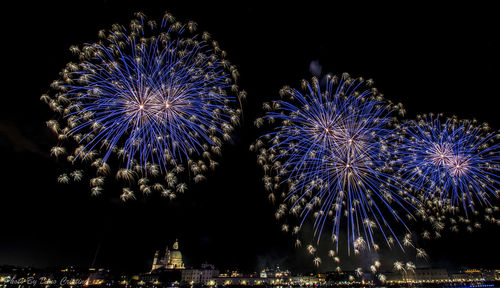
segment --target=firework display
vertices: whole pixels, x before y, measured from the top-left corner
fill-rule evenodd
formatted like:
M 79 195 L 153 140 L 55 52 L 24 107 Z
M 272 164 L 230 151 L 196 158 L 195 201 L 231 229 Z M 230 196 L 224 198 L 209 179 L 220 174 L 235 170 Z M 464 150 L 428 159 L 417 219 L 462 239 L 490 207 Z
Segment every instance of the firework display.
M 500 168 L 500 145 L 494 144 L 493 140 L 498 134 L 488 132 L 489 128 L 487 124 L 480 126 L 476 121 L 460 120 L 455 117 L 447 119 L 443 123 L 439 116 L 425 115 L 418 117 L 417 121 L 409 121 L 402 126 L 402 133 L 401 142 L 398 146 L 398 157 L 401 162 L 401 167 L 398 173 L 401 178 L 405 179 L 406 187 L 420 191 L 426 198 L 437 198 L 452 207 L 461 206 L 466 211 L 470 209 L 474 210 L 475 203 L 485 206 L 491 206 L 490 199 L 495 197 L 500 178 L 499 172 Z
M 463 228 L 470 232 L 481 227 L 483 223 L 500 223 L 497 219 L 499 209 L 495 203 L 498 198 L 500 159 L 500 145 L 495 143 L 498 134 L 492 132 L 487 124 L 480 125 L 474 120 L 460 120 L 456 117 L 447 118 L 443 119 L 443 115 L 419 115 L 416 120 L 408 121 L 402 125 L 400 130 L 401 138 L 396 153 L 400 162 L 399 169 L 397 173 L 404 183 L 404 187 L 419 197 L 423 204 L 415 214 L 432 226 L 421 233 L 424 239 L 440 238 L 443 230 L 447 227 L 454 232 L 458 232 Z
M 403 246 L 391 224 L 398 223 L 406 230 L 405 215 L 411 215 L 417 200 L 400 188 L 393 173 L 395 161 L 392 151 L 397 137 L 393 126 L 396 113 L 405 114 L 401 104 L 395 105 L 385 99 L 375 88 L 371 88 L 371 80 L 353 79 L 347 73 L 339 77 L 328 77 L 323 92 L 317 79 L 313 78 L 312 83 L 303 82 L 304 93 L 288 87 L 283 88 L 280 93 L 284 100 L 275 101 L 271 104 L 264 104 L 264 108 L 269 110 L 264 117 L 256 120 L 258 127 L 267 121 L 272 124 L 277 123 L 271 132 L 261 137 L 251 148 L 258 152 L 258 162 L 263 168 L 266 174 L 263 180 L 266 188 L 271 191 L 270 197 L 274 199 L 282 186 L 286 187 L 275 217 L 280 218 L 287 213 L 298 216 L 299 222 L 291 229 L 286 223 L 282 229 L 298 233 L 307 219 L 312 219 L 315 238 L 319 240 L 327 226 L 337 250 L 341 241 L 345 240 L 349 251 L 353 250 L 356 254 L 365 249 L 379 249 L 378 238 L 389 244 Z M 344 231 L 347 239 L 339 239 Z M 311 244 L 309 250 L 316 249 Z M 314 263 L 320 263 L 320 259 L 316 259 Z
M 264 171 L 263 183 L 273 203 L 279 197 L 276 218 L 286 218 L 281 230 L 297 234 L 296 247 L 303 246 L 300 234 L 304 226 L 311 225 L 312 231 L 305 239 L 316 239 L 318 245 L 324 230 L 329 230 L 334 244 L 327 254 L 336 264 L 340 263 L 339 246 L 343 239 L 348 252 L 357 255 L 364 250 L 378 251 L 380 239 L 390 247 L 399 246 L 406 252 L 412 250 L 416 260 L 429 258 L 425 250 L 417 246 L 417 239 L 439 238 L 446 227 L 451 231 L 459 232 L 461 223 L 468 232 L 481 228 L 482 223 L 500 224 L 496 202 L 499 196 L 500 145 L 495 143 L 498 134 L 491 132 L 487 124 L 478 125 L 477 121 L 460 120 L 453 116 L 442 123 L 442 116 L 418 116 L 417 121 L 400 121 L 397 116 L 405 116 L 405 111 L 401 104 L 393 104 L 384 98 L 373 85 L 373 80 L 355 79 L 345 73 L 340 77 L 327 75 L 323 84 L 314 77 L 311 82 L 302 81 L 302 91 L 286 86 L 280 90 L 281 99 L 264 104 L 265 116 L 255 119 L 255 125 L 259 128 L 267 124 L 271 125 L 270 131 L 259 138 L 250 148 L 257 153 L 257 161 Z M 312 257 L 314 265 L 319 266 L 322 262 L 316 247 L 309 243 L 305 248 Z M 393 265 L 396 271 L 413 271 L 414 262 L 403 263 L 398 261 Z M 377 273 L 377 265 L 372 265 L 367 273 Z
M 482 227 L 484 223 L 500 225 L 500 144 L 496 142 L 500 135 L 486 124 L 433 114 L 418 115 L 416 120 L 402 120 L 406 113 L 402 104 L 389 101 L 373 85 L 373 79 L 354 78 L 345 73 L 338 76 L 326 75 L 323 79 L 301 80 L 301 90 L 286 86 L 279 91 L 280 99 L 263 104 L 264 115 L 255 120 L 254 125 L 264 131 L 251 146 L 264 173 L 262 180 L 269 199 L 276 204 L 275 218 L 283 221 L 281 229 L 294 235 L 295 247 L 305 247 L 316 267 L 327 261 L 319 252 L 321 239 L 329 237 L 328 254 L 340 273 L 340 255 L 347 251 L 348 256 L 363 254 L 365 267 L 355 268 L 357 280 L 367 273 L 384 282 L 379 255 L 380 249 L 398 247 L 405 252 L 414 251 L 412 261 L 393 261 L 392 269 L 403 274 L 414 273 L 417 261 L 429 258 L 417 242 L 440 237 L 445 230 L 471 232 Z M 242 114 L 241 103 L 247 94 L 237 86 L 239 72 L 226 58 L 227 54 L 207 32 L 197 32 L 197 23 L 180 23 L 168 12 L 157 22 L 140 13 L 136 13 L 128 25 L 115 24 L 108 30 L 99 30 L 97 42 L 69 47 L 76 60 L 67 64 L 41 99 L 53 111 L 53 117 L 45 123 L 57 137 L 57 143 L 49 152 L 60 161 L 63 171 L 57 178 L 58 183 L 86 182 L 93 195 L 99 195 L 113 183 L 119 183 L 120 199 L 127 200 L 155 192 L 171 199 L 188 189 L 188 183 L 204 181 L 207 171 L 216 168 L 224 143 L 229 142 Z
M 226 54 L 207 32 L 196 34 L 196 22 L 182 24 L 167 12 L 160 22 L 149 20 L 143 13 L 137 13 L 128 27 L 116 24 L 109 30 L 100 30 L 98 42 L 69 48 L 79 60 L 67 64 L 60 74 L 61 78 L 53 82 L 50 91 L 40 98 L 55 112 L 56 117 L 46 123 L 58 136 L 59 144 L 50 150 L 54 156 L 65 159 L 73 165 L 83 167 L 72 172 L 64 173 L 57 180 L 62 183 L 82 180 L 87 167 L 92 167 L 96 174 L 90 181 L 92 194 L 100 193 L 107 177 L 115 177 L 123 183 L 122 199 L 134 198 L 134 189 L 147 194 L 155 190 L 171 198 L 187 189 L 187 184 L 180 181 L 191 178 L 196 182 L 204 179 L 203 173 L 217 164 L 212 155 L 221 153 L 221 144 L 230 140 L 234 125 L 238 124 L 240 113 L 240 98 L 246 95 L 236 84 L 238 72 L 225 58 Z

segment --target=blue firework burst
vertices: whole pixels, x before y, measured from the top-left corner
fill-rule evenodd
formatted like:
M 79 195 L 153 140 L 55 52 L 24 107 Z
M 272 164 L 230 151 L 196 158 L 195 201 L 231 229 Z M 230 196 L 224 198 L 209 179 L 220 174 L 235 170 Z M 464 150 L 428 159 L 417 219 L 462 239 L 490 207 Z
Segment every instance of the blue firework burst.
M 108 163 L 112 155 L 120 159 L 117 176 L 128 180 L 163 174 L 167 175 L 169 186 L 179 185 L 172 174 L 183 171 L 182 165 L 188 165 L 196 180 L 203 179 L 202 173 L 208 165 L 212 167 L 216 164 L 211 158 L 210 153 L 219 153 L 223 140 L 229 140 L 233 125 L 238 123 L 240 111 L 237 107 L 239 93 L 235 83 L 238 71 L 224 58 L 225 54 L 207 32 L 195 35 L 196 25 L 193 21 L 185 25 L 175 21 L 174 17 L 167 13 L 159 25 L 154 20 L 149 20 L 140 12 L 128 27 L 115 24 L 110 31 L 103 30 L 98 33 L 101 39 L 98 43 L 87 44 L 80 48 L 74 46 L 70 49 L 79 56 L 79 63 L 69 63 L 62 73 L 62 79 L 53 83 L 51 95 L 42 96 L 52 109 L 62 115 L 61 123 L 49 120 L 48 125 L 59 134 L 59 140 L 73 139 L 73 143 L 67 144 L 63 142 L 52 150 L 56 156 L 69 152 L 67 148 L 77 144 L 68 159 L 71 163 L 80 160 L 98 160 L 95 166 L 99 167 Z M 200 159 L 202 154 L 207 163 Z
M 308 218 L 312 218 L 315 233 L 318 242 L 325 227 L 330 227 L 338 250 L 339 237 L 342 231 L 346 231 L 348 251 L 352 247 L 356 253 L 367 247 L 379 248 L 374 231 L 378 230 L 385 240 L 391 244 L 397 242 L 396 231 L 391 228 L 391 222 L 405 223 L 399 213 L 410 214 L 412 197 L 399 189 L 392 173 L 394 162 L 391 146 L 394 145 L 394 131 L 391 127 L 393 120 L 391 113 L 396 109 L 403 113 L 402 107 L 384 100 L 376 89 L 368 87 L 371 83 L 362 79 L 351 79 L 346 73 L 340 78 L 328 78 L 323 93 L 317 80 L 313 79 L 312 84 L 303 82 L 304 93 L 286 86 L 280 93 L 290 101 L 280 100 L 264 106 L 269 110 L 264 118 L 255 120 L 259 126 L 266 120 L 272 123 L 278 122 L 273 131 L 261 137 L 252 148 L 259 151 L 258 161 L 267 173 L 264 178 L 265 186 L 270 190 L 277 190 L 282 183 L 286 185 L 283 202 L 279 207 L 276 216 L 280 217 L 287 212 L 298 215 L 301 220 L 293 230 L 296 234 Z
M 443 204 L 453 207 L 461 206 L 465 211 L 474 209 L 475 204 L 491 206 L 490 200 L 498 197 L 497 190 L 500 183 L 500 145 L 493 142 L 498 134 L 490 132 L 488 124 L 478 125 L 476 121 L 460 120 L 455 117 L 445 119 L 432 115 L 421 116 L 415 121 L 409 121 L 402 126 L 403 136 L 399 145 L 399 156 L 401 163 L 401 168 L 398 173 L 411 188 L 417 193 L 423 193 L 424 199 L 437 198 Z

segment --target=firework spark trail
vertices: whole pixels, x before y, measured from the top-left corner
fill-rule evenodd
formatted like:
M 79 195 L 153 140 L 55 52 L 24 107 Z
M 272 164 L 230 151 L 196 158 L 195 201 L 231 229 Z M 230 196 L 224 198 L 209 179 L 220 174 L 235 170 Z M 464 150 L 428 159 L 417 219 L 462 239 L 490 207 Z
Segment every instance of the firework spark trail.
M 276 215 L 280 217 L 287 211 L 286 202 L 290 205 L 287 212 L 300 216 L 299 229 L 312 214 L 313 220 L 314 233 L 319 242 L 328 217 L 332 218 L 332 239 L 339 239 L 341 229 L 347 229 L 347 250 L 353 248 L 356 254 L 363 248 L 378 247 L 375 241 L 374 230 L 378 229 L 388 243 L 388 235 L 392 235 L 400 245 L 396 232 L 391 227 L 391 222 L 398 222 L 407 229 L 406 225 L 398 213 L 410 214 L 416 199 L 407 193 L 401 190 L 391 171 L 395 162 L 390 147 L 394 145 L 395 133 L 391 126 L 393 121 L 391 113 L 402 108 L 387 101 L 374 89 L 367 89 L 363 79 L 353 79 L 344 74 L 341 78 L 328 78 L 324 92 L 321 91 L 318 81 L 313 77 L 312 84 L 302 85 L 306 93 L 287 87 L 283 88 L 280 94 L 288 97 L 290 101 L 280 100 L 263 106 L 269 110 L 264 118 L 271 122 L 280 121 L 273 131 L 263 136 L 251 148 L 259 152 L 259 162 L 267 173 L 264 178 L 265 186 L 270 190 L 277 190 L 280 185 L 289 185 Z M 256 124 L 263 123 L 263 120 L 257 119 Z M 335 242 L 338 251 L 339 241 Z
M 217 163 L 211 159 L 211 153 L 219 154 L 223 140 L 228 141 L 234 125 L 238 124 L 241 111 L 236 105 L 246 94 L 235 83 L 238 72 L 224 57 L 225 53 L 206 31 L 201 36 L 194 34 L 197 26 L 193 21 L 185 24 L 176 21 L 171 14 L 166 13 L 159 28 L 155 21 L 149 20 L 141 13 L 136 13 L 137 18 L 132 20 L 129 28 L 115 24 L 110 31 L 103 30 L 99 32 L 100 41 L 80 47 L 73 46 L 69 49 L 79 56 L 79 64 L 69 63 L 62 73 L 62 79 L 54 82 L 50 93 L 41 97 L 57 114 L 62 115 L 61 119 L 48 121 L 49 127 L 59 135 L 61 143 L 52 149 L 54 155 L 61 156 L 74 149 L 73 153 L 67 157 L 69 162 L 95 160 L 103 165 L 108 163 L 110 158 L 119 159 L 122 164 L 117 170 L 126 169 L 116 176 L 131 181 L 137 174 L 146 177 L 162 175 L 167 176 L 167 185 L 179 191 L 185 190 L 185 184 L 177 182 L 176 175 L 184 170 L 183 165 L 187 165 L 196 182 L 204 178 L 201 173 L 209 166 L 213 168 Z M 151 187 L 141 184 L 142 190 L 149 191 Z M 63 176 L 60 182 L 67 182 Z

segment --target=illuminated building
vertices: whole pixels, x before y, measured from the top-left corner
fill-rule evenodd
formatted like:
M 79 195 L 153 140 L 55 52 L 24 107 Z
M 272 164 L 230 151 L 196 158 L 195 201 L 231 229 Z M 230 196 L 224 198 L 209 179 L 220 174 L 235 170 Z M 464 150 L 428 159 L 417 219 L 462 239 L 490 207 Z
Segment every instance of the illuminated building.
M 386 273 L 387 281 L 389 283 L 403 283 L 412 282 L 435 283 L 450 281 L 450 277 L 448 273 L 447 269 L 420 268 L 413 271 L 396 272 L 390 273 Z
M 200 284 L 210 286 L 215 285 L 215 281 L 214 278 L 219 276 L 219 271 L 215 269 L 214 265 L 206 264 L 202 264 L 200 269 L 185 269 L 182 271 L 181 282 L 185 284 L 194 285 Z
M 495 279 L 495 274 L 494 270 L 480 269 L 466 269 L 451 275 L 451 278 L 458 281 L 484 281 L 482 280 L 494 281 Z
M 86 286 L 100 285 L 104 285 L 107 283 L 112 283 L 112 276 L 110 273 L 110 271 L 102 268 L 100 269 L 91 268 L 90 270 L 89 268 L 89 275 L 85 283 Z
M 164 257 L 162 258 L 159 257 L 160 251 L 156 250 L 151 271 L 157 270 L 162 268 L 170 270 L 185 269 L 182 257 L 182 253 L 179 250 L 179 245 L 177 239 L 172 247 L 172 250 L 169 250 L 167 246 Z

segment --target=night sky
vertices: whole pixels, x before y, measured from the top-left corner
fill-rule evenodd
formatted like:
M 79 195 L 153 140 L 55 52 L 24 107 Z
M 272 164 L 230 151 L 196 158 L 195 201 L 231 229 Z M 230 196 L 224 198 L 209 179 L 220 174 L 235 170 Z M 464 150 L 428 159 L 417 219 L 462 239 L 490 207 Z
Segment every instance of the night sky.
M 196 266 L 206 261 L 222 269 L 237 268 L 248 271 L 279 264 L 294 271 L 312 270 L 312 259 L 293 247 L 294 238 L 282 232 L 261 181 L 263 174 L 256 162 L 256 156 L 247 149 L 258 135 L 252 121 L 262 113 L 261 104 L 277 96 L 283 84 L 299 88 L 301 78 L 310 78 L 309 64 L 317 59 L 325 72 L 339 73 L 348 72 L 355 77 L 374 78 L 376 87 L 389 99 L 404 104 L 410 117 L 427 112 L 439 112 L 487 122 L 495 129 L 500 129 L 498 114 L 499 44 L 493 41 L 498 37 L 497 17 L 492 7 L 417 5 L 366 6 L 360 3 L 327 5 L 313 2 L 275 6 L 239 3 L 231 5 L 193 3 L 189 1 L 87 1 L 43 3 L 18 1 L 3 12 L 2 62 L 3 78 L 0 120 L 0 155 L 3 165 L 0 190 L 0 263 L 41 267 L 60 265 L 90 266 L 98 246 L 96 265 L 123 271 L 147 271 L 150 267 L 154 251 L 171 244 L 178 237 L 187 266 Z M 63 166 L 49 156 L 50 147 L 57 142 L 44 124 L 53 114 L 39 99 L 67 62 L 74 60 L 68 49 L 70 45 L 96 41 L 98 30 L 108 28 L 114 23 L 127 24 L 134 12 L 141 11 L 153 19 L 160 19 L 166 9 L 183 22 L 192 20 L 198 23 L 199 31 L 208 30 L 228 54 L 228 58 L 240 71 L 239 86 L 248 92 L 242 125 L 235 130 L 233 143 L 224 145 L 219 168 L 208 174 L 205 182 L 198 184 L 191 183 L 187 192 L 172 201 L 155 196 L 122 203 L 114 191 L 92 198 L 87 183 L 60 185 L 56 180 Z M 471 265 L 495 266 L 500 258 L 500 226 L 487 226 L 474 234 L 449 234 L 425 247 L 432 260 L 432 265 L 454 267 Z M 322 269 L 327 270 L 333 267 L 326 265 Z

